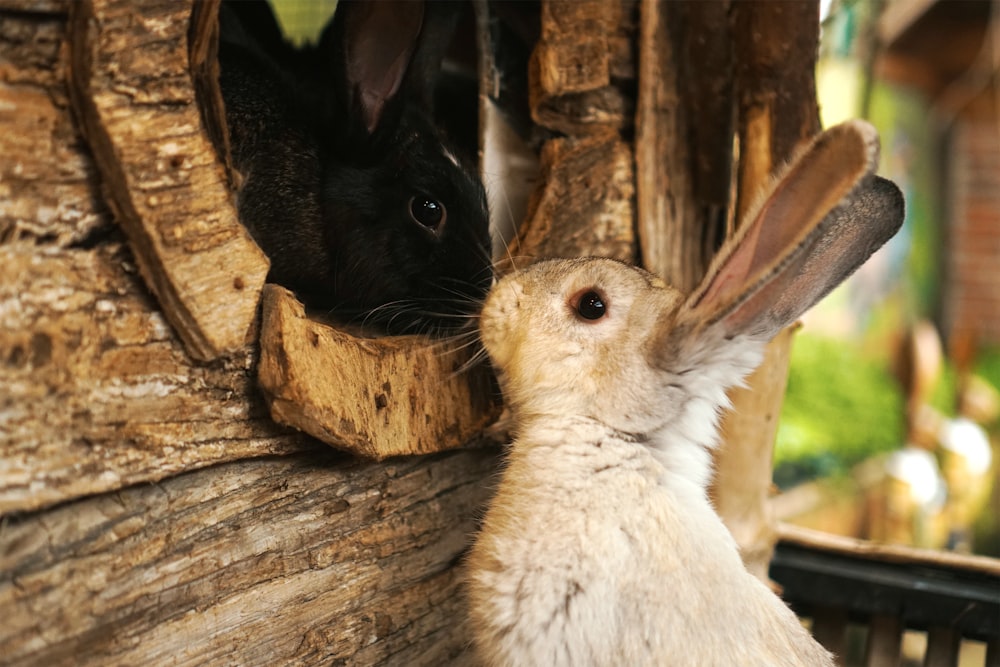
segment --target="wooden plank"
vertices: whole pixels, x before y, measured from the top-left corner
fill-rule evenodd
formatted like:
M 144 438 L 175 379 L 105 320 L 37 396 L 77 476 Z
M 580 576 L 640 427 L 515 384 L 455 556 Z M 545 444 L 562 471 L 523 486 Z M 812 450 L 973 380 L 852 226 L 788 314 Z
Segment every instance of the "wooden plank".
M 6 520 L 0 533 L 0 607 L 5 611 L 0 630 L 0 651 L 5 665 L 43 665 L 358 664 L 441 665 L 457 657 L 466 647 L 460 586 L 460 562 L 476 516 L 491 490 L 483 480 L 494 473 L 497 453 L 485 449 L 371 465 L 346 461 L 322 446 L 295 456 L 233 463 L 67 504 L 48 512 Z
M 876 615 L 870 621 L 868 638 L 865 657 L 865 664 L 869 667 L 892 667 L 900 664 L 902 635 L 903 629 L 899 619 L 895 616 L 885 615 Z
M 499 395 L 492 386 L 489 366 L 483 363 L 467 368 L 473 353 L 472 346 L 456 340 L 435 341 L 419 336 L 384 337 L 380 339 L 360 338 L 306 317 L 303 305 L 287 289 L 267 284 L 264 291 L 261 348 L 258 376 L 274 419 L 354 454 L 380 460 L 406 454 L 425 454 L 458 447 L 479 435 L 500 413 Z
M 778 525 L 778 536 L 781 541 L 801 546 L 873 561 L 921 566 L 934 566 L 1000 577 L 1000 559 L 940 550 L 926 549 L 867 541 L 808 529 L 790 524 L 783 523 Z
M 924 667 L 957 667 L 959 654 L 961 636 L 953 628 L 941 627 L 933 627 L 928 630 L 927 645 L 923 663 Z
M 107 201 L 127 233 L 143 277 L 194 359 L 210 360 L 243 347 L 256 314 L 259 296 L 269 266 L 266 258 L 238 221 L 226 176 L 203 129 L 190 72 L 187 39 L 192 3 L 155 0 L 83 0 L 71 4 L 69 32 L 72 47 L 70 74 L 72 98 L 100 172 Z
M 816 606 L 811 610 L 812 622 L 811 633 L 818 642 L 834 655 L 838 665 L 844 665 L 848 624 L 848 617 L 847 610 L 822 606 Z

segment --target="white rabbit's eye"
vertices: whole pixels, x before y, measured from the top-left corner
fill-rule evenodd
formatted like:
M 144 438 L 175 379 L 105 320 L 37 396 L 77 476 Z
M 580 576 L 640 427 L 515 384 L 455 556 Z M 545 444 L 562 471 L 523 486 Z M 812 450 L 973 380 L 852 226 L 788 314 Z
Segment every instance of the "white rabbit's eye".
M 598 320 L 605 316 L 607 312 L 607 306 L 604 298 L 598 291 L 591 289 L 586 289 L 576 294 L 569 303 L 577 315 L 583 320 L 592 321 Z
M 409 202 L 409 209 L 410 215 L 413 221 L 430 230 L 435 231 L 444 224 L 446 217 L 446 210 L 444 205 L 440 202 L 432 198 L 425 195 L 416 195 L 411 198 Z

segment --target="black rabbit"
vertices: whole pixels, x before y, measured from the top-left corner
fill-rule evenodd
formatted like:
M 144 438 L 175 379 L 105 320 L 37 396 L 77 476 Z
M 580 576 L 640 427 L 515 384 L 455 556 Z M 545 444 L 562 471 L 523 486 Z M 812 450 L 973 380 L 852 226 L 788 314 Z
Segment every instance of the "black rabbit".
M 492 283 L 486 198 L 480 179 L 457 158 L 432 120 L 432 84 L 454 26 L 452 3 L 342 1 L 317 45 L 297 49 L 286 43 L 266 1 L 224 3 L 221 10 L 220 79 L 235 168 L 243 178 L 238 197 L 239 217 L 271 260 L 269 279 L 293 290 L 311 309 L 326 311 L 346 319 L 378 324 L 390 333 L 447 333 L 464 325 Z

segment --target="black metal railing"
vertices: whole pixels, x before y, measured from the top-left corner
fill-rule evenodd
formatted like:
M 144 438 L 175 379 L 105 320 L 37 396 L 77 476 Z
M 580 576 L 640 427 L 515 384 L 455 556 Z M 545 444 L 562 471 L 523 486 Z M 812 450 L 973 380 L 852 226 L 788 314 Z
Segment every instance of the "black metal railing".
M 927 667 L 958 667 L 960 653 L 965 667 L 971 652 L 963 650 L 963 643 L 980 642 L 986 646 L 974 664 L 1000 667 L 1000 560 L 942 552 L 882 546 L 867 542 L 784 527 L 770 567 L 770 577 L 781 587 L 783 598 L 804 618 L 810 619 L 813 636 L 837 655 L 842 666 L 888 667 L 904 664 L 921 664 Z M 906 633 L 923 633 L 923 654 L 917 662 L 904 662 L 903 641 Z

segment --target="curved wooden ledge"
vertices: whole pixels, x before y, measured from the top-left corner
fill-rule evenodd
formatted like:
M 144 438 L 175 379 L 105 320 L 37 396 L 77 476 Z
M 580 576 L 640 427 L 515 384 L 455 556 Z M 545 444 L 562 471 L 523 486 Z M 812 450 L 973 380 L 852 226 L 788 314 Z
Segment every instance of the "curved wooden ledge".
M 238 220 L 226 174 L 204 127 L 192 79 L 188 43 L 193 1 L 81 0 L 70 4 L 69 40 L 71 44 L 70 92 L 76 112 L 100 173 L 104 196 L 127 235 L 144 279 L 193 359 L 211 360 L 244 346 L 253 321 L 269 262 Z M 201 29 L 214 29 L 213 22 L 200 22 Z
M 359 338 L 306 317 L 303 305 L 287 290 L 271 283 L 264 287 L 261 344 L 258 378 L 275 421 L 301 430 L 325 442 L 360 456 L 379 460 L 398 455 L 425 454 L 458 447 L 478 435 L 495 419 L 499 412 L 488 369 L 483 365 L 459 373 L 470 354 L 469 350 L 414 335 L 373 339 Z

